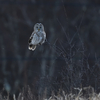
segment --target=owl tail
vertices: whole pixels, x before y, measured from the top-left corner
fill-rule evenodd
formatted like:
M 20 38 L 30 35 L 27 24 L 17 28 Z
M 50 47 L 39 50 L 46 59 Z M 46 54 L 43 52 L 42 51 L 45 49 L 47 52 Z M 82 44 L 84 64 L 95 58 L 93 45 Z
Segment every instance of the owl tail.
M 36 45 L 29 45 L 29 50 L 35 51 L 34 50 L 36 49 Z

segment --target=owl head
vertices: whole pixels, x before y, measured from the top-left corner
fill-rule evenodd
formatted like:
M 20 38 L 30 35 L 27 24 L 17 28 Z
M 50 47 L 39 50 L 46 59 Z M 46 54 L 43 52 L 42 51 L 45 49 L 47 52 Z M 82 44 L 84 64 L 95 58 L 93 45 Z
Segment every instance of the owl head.
M 42 23 L 36 23 L 34 26 L 34 31 L 44 31 L 44 27 Z

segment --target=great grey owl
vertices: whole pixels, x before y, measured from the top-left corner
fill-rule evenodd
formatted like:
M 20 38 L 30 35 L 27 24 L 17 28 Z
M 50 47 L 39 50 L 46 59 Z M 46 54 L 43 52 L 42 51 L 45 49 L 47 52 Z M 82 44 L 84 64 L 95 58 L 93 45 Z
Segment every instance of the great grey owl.
M 29 44 L 29 48 L 28 46 L 29 50 L 35 51 L 34 50 L 36 49 L 37 45 L 41 45 L 45 42 L 46 38 L 46 34 L 44 30 L 44 27 L 42 23 L 36 23 L 34 26 L 34 30 L 31 35 L 28 42 Z

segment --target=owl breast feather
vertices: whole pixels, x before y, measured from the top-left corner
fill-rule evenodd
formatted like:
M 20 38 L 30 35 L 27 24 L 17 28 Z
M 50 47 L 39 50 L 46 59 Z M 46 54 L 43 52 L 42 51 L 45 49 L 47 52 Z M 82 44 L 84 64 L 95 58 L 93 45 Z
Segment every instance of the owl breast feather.
M 42 41 L 42 37 L 40 37 L 36 34 L 34 34 L 31 42 L 33 45 L 37 45 L 38 44 Z

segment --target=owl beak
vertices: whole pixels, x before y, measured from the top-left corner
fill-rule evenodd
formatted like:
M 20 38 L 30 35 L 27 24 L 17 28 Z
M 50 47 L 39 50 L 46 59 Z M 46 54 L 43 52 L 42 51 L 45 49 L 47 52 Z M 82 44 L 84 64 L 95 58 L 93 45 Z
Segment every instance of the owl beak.
M 40 29 L 37 30 L 40 31 Z

